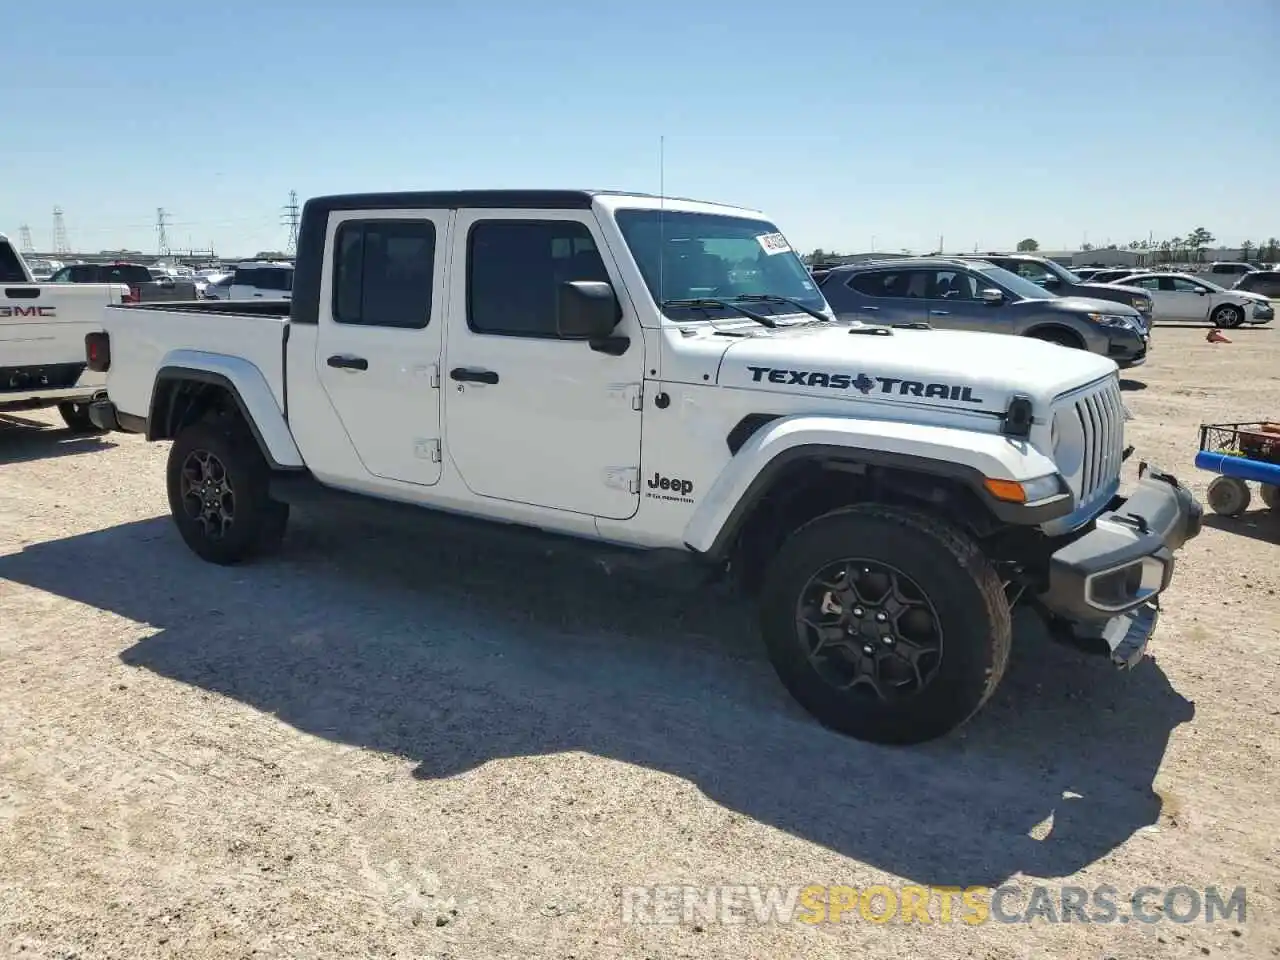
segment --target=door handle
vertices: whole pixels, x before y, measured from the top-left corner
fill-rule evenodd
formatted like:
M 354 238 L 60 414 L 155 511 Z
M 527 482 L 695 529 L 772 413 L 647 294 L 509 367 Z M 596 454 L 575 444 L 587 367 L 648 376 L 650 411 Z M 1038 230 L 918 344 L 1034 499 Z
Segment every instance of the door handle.
M 867 312 L 877 312 L 880 308 L 876 306 L 866 306 L 861 309 Z
M 499 374 L 493 371 L 458 367 L 450 370 L 450 378 L 456 381 L 495 384 L 499 383 Z
M 327 364 L 331 367 L 342 369 L 356 370 L 363 371 L 368 369 L 368 362 L 365 358 L 348 355 L 336 355 L 328 357 Z
M 930 310 L 929 314 L 933 316 L 945 316 L 950 314 L 950 311 L 936 310 Z

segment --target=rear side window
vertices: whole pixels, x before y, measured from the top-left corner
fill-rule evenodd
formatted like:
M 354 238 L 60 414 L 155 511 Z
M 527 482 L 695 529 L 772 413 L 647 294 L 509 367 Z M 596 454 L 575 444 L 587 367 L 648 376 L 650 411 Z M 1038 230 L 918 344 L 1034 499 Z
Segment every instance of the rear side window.
M 609 281 L 608 273 L 587 225 L 574 221 L 478 221 L 471 229 L 468 240 L 467 302 L 469 327 L 478 333 L 507 336 L 555 337 L 559 284 L 570 281 Z
M 344 222 L 336 236 L 332 311 L 334 320 L 340 323 L 418 329 L 426 327 L 431 317 L 436 238 L 435 225 L 429 220 L 369 220 Z
M 24 283 L 27 278 L 16 252 L 8 241 L 0 241 L 0 282 L 9 283 Z
M 233 276 L 233 283 L 236 285 L 241 285 L 254 287 L 258 286 L 258 275 L 259 271 L 255 268 L 237 268 Z
M 145 267 L 137 265 L 111 265 L 105 268 L 104 282 L 119 283 L 134 285 L 155 282 L 151 272 Z
M 931 272 L 915 270 L 911 271 L 892 270 L 856 274 L 846 284 L 854 290 L 867 296 L 896 298 L 911 297 L 925 297 L 932 277 Z
M 260 289 L 289 292 L 292 288 L 293 275 L 294 271 L 289 268 L 260 268 L 256 271 L 257 275 L 255 286 Z

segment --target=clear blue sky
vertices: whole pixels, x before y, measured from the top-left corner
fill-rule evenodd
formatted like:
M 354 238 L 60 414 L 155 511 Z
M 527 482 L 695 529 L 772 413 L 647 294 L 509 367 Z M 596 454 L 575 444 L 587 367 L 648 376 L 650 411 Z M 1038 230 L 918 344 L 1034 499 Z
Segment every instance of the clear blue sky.
M 4 95 L 0 97 L 0 229 L 14 237 L 28 223 L 39 248 L 51 246 L 52 207 L 61 204 L 73 248 L 155 248 L 155 209 L 171 211 L 170 240 L 237 254 L 282 246 L 281 209 L 291 188 L 303 198 L 320 193 L 407 188 L 586 186 L 658 191 L 660 137 L 665 136 L 666 192 L 763 208 L 802 249 L 930 249 L 942 234 L 948 249 L 1008 247 L 1028 235 L 1050 248 L 1184 234 L 1200 224 L 1230 244 L 1280 235 L 1280 0 L 900 0 L 893 2 L 722 0 L 474 0 L 179 4 L 29 0 L 4 5 Z

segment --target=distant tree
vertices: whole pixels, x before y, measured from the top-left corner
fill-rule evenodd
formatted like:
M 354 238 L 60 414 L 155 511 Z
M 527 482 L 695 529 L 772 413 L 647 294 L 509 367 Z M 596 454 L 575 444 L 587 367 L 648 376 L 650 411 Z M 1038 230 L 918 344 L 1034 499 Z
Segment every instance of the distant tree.
M 1089 252 L 1094 250 L 1095 248 L 1091 243 L 1085 242 L 1081 244 L 1081 252 Z
M 815 248 L 807 259 L 810 264 L 819 264 L 825 261 L 827 254 L 822 248 Z
M 1026 238 L 1018 242 L 1016 248 L 1018 252 L 1035 252 L 1039 250 L 1039 242 L 1033 238 Z
M 1280 240 L 1274 237 L 1268 239 L 1266 246 L 1266 254 L 1265 259 L 1267 262 L 1274 263 L 1280 258 Z
M 1203 258 L 1204 251 L 1215 241 L 1214 237 L 1205 227 L 1198 227 L 1186 237 L 1186 244 L 1193 255 L 1195 262 L 1200 262 Z
M 1241 260 L 1248 263 L 1250 259 L 1250 254 L 1256 250 L 1256 245 L 1248 240 L 1244 240 L 1241 245 Z
M 1102 249 L 1111 250 L 1118 250 L 1119 246 L 1115 243 L 1109 243 Z

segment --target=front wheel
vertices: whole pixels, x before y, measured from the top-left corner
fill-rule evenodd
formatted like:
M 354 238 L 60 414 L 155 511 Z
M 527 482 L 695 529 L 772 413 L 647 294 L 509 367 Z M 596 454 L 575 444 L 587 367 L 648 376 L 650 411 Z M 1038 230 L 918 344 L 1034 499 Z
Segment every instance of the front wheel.
M 1280 486 L 1269 484 L 1260 484 L 1260 492 L 1261 498 L 1266 506 L 1273 511 L 1280 512 Z
M 57 409 L 66 426 L 76 433 L 99 433 L 104 432 L 92 422 L 89 416 L 89 404 L 85 402 L 64 402 L 58 404 Z
M 167 489 L 172 517 L 186 545 L 204 560 L 223 565 L 234 564 L 274 549 L 285 535 L 289 506 L 269 499 L 270 470 L 259 449 L 247 431 L 203 421 L 184 428 L 173 442 L 167 464 Z
M 1245 317 L 1243 309 L 1237 306 L 1229 304 L 1224 304 L 1215 309 L 1211 315 L 1210 322 L 1216 327 L 1231 329 L 1239 327 L 1243 324 Z
M 914 744 L 937 738 L 962 725 L 984 704 L 999 683 L 1008 661 L 1011 636 L 1010 610 L 999 578 L 976 544 L 953 527 L 918 513 L 873 504 L 840 509 L 811 521 L 793 533 L 770 565 L 762 593 L 761 624 L 770 659 L 789 692 L 823 725 L 858 739 L 885 744 Z

